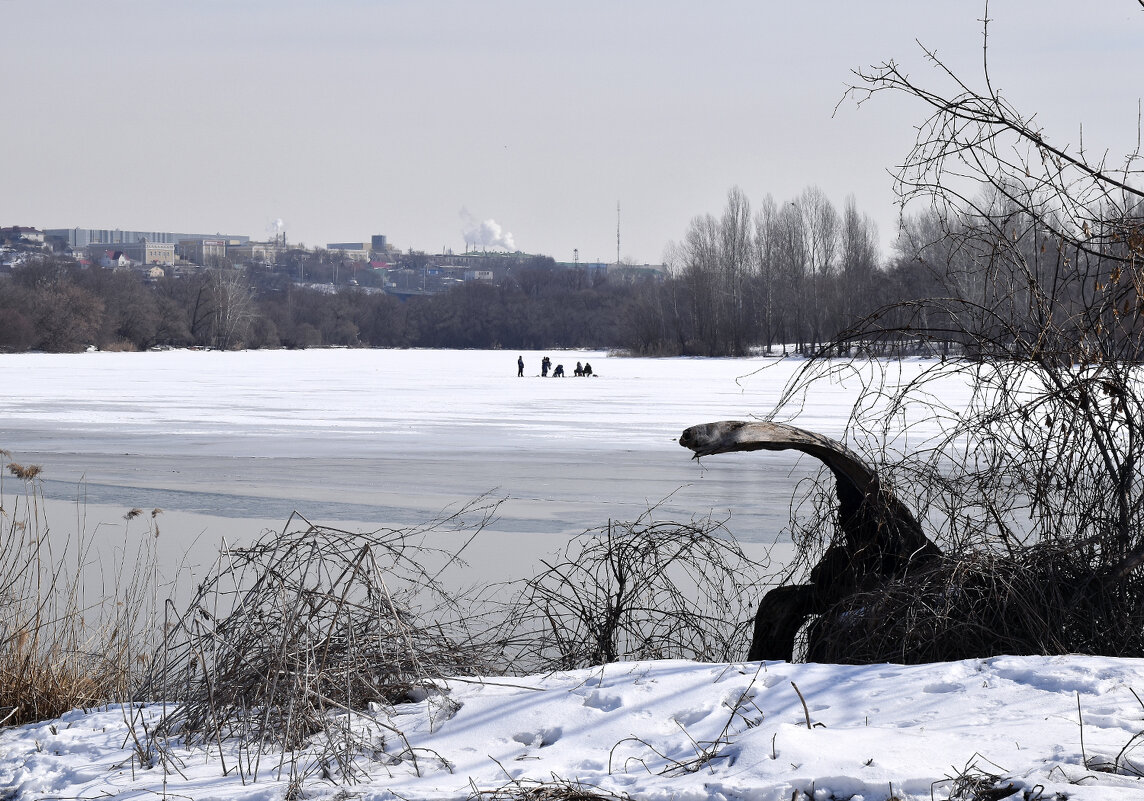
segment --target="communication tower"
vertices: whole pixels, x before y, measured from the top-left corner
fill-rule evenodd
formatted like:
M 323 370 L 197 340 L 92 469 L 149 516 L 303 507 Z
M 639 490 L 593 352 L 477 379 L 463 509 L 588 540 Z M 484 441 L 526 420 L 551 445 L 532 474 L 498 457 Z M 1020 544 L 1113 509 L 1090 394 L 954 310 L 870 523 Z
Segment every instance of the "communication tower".
M 618 266 L 620 262 L 620 201 L 617 201 L 617 233 L 616 238 L 617 242 L 616 259 L 616 265 Z

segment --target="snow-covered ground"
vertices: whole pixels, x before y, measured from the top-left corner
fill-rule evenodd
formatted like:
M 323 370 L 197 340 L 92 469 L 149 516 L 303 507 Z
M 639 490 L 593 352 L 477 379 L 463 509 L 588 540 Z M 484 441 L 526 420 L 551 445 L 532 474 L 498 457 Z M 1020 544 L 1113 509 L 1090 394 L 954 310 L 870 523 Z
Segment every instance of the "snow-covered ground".
M 643 801 L 743 801 L 947 799 L 959 775 L 989 786 L 1012 786 L 1018 799 L 1089 801 L 1144 798 L 1144 755 L 1139 747 L 1144 725 L 1144 661 L 1077 657 L 1007 657 L 920 666 L 877 665 L 854 667 L 768 663 L 709 665 L 670 661 L 620 664 L 546 676 L 448 682 L 449 705 L 427 701 L 399 706 L 378 731 L 378 752 L 360 761 L 358 783 L 345 786 L 320 778 L 320 767 L 303 784 L 304 798 L 375 799 L 469 799 L 478 793 L 513 787 L 526 790 L 540 783 L 579 783 Z M 0 732 L 0 799 L 283 799 L 287 793 L 289 768 L 279 769 L 279 755 L 263 756 L 257 782 L 238 774 L 234 749 L 185 749 L 171 742 L 172 769 L 139 767 L 125 711 L 118 707 L 69 713 L 58 720 Z M 964 793 L 959 799 L 1002 798 Z M 307 753 L 298 753 L 298 764 L 311 762 Z

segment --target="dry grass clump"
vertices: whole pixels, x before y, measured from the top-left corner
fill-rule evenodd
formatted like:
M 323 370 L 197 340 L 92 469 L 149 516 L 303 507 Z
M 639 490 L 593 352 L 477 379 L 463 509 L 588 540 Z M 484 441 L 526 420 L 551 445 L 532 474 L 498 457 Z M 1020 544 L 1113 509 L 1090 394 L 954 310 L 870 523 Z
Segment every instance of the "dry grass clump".
M 457 552 L 434 547 L 431 536 L 448 531 L 479 531 L 496 507 L 473 503 L 456 513 L 413 528 L 356 533 L 312 524 L 295 514 L 281 532 L 267 532 L 250 547 L 225 548 L 183 614 L 170 623 L 166 639 L 156 657 L 148 694 L 176 702 L 153 733 L 157 737 L 176 735 L 188 743 L 217 744 L 230 740 L 259 753 L 271 746 L 284 754 L 314 744 L 323 753 L 307 766 L 290 770 L 319 770 L 349 779 L 356 756 L 379 749 L 376 734 L 393 702 L 432 698 L 447 713 L 449 702 L 435 682 L 448 676 L 492 672 L 494 652 L 478 643 L 472 632 L 477 623 L 466 605 L 445 591 L 437 579 L 443 570 L 458 561 Z M 257 776 L 257 759 L 241 769 Z M 401 736 L 390 729 L 385 737 Z M 374 733 L 357 730 L 358 723 Z
M 551 781 L 516 780 L 502 787 L 490 790 L 475 790 L 468 796 L 468 801 L 631 801 L 631 797 L 625 793 L 616 794 L 591 785 L 553 777 Z
M 154 555 L 147 546 L 137 552 L 134 563 L 124 557 L 118 568 L 100 572 L 106 583 L 94 599 L 86 596 L 84 574 L 96 565 L 98 557 L 92 538 L 83 534 L 61 538 L 52 532 L 43 510 L 43 499 L 38 482 L 42 472 L 39 466 L 24 466 L 8 461 L 5 470 L 19 481 L 16 491 L 6 491 L 0 470 L 0 725 L 15 725 L 57 717 L 71 709 L 127 699 L 153 645 L 147 598 L 154 575 Z M 11 458 L 8 452 L 0 450 L 0 462 Z
M 944 797 L 946 801 L 1000 801 L 1015 796 L 1021 791 L 1012 781 L 1005 781 L 999 773 L 979 767 L 976 756 L 968 764 L 943 781 L 936 782 L 932 787 L 931 796 L 940 797 L 938 793 L 947 793 Z M 1030 794 L 1027 790 L 1021 798 L 1029 798 Z M 1034 798 L 1042 798 L 1041 794 L 1037 794 Z
M 677 658 L 716 662 L 738 659 L 746 652 L 753 607 L 760 585 L 760 566 L 751 560 L 718 522 L 708 519 L 688 523 L 651 521 L 646 515 L 633 522 L 610 522 L 571 541 L 559 557 L 541 562 L 545 569 L 524 584 L 510 618 L 517 625 L 513 637 L 518 668 L 526 672 L 576 668 L 627 659 L 660 659 Z
M 1034 545 L 1005 555 L 980 551 L 943 556 L 920 572 L 846 599 L 812 624 L 808 661 L 851 663 L 897 662 L 911 664 L 1000 655 L 1083 653 L 1123 657 L 1144 657 L 1144 580 L 1138 571 L 1121 577 L 1092 558 L 1089 544 L 1065 541 Z

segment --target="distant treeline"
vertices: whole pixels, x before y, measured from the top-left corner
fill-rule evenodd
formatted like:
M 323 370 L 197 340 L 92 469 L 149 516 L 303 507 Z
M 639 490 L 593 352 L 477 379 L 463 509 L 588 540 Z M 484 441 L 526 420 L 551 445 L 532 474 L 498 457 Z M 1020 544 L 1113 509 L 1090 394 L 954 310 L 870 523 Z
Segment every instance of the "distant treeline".
M 830 338 L 879 306 L 932 292 L 933 279 L 925 263 L 903 251 L 885 263 L 879 257 L 873 225 L 848 202 L 841 214 L 813 188 L 782 207 L 768 198 L 754 215 L 741 191 L 732 190 L 722 217 L 696 217 L 682 242 L 672 247 L 670 276 L 611 277 L 598 271 L 568 269 L 541 257 L 514 269 L 498 282 L 470 281 L 438 294 L 400 299 L 373 289 L 345 284 L 320 288 L 291 282 L 288 271 L 261 269 L 205 269 L 190 275 L 149 280 L 134 271 L 83 267 L 64 255 L 33 259 L 0 277 L 0 351 L 76 351 L 93 345 L 101 349 L 145 349 L 157 346 L 233 348 L 303 348 L 333 346 L 539 349 L 546 348 L 619 348 L 646 355 L 743 355 L 759 347 L 788 347 L 804 351 Z

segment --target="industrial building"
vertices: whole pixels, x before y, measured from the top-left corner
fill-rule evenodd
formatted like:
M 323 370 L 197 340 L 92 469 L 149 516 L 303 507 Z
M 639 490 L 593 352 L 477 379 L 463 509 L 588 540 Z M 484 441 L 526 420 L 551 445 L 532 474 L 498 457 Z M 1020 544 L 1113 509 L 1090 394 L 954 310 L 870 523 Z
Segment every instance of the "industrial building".
M 155 231 L 133 231 L 118 229 L 61 228 L 44 230 L 44 237 L 61 241 L 74 251 L 84 250 L 93 245 L 125 245 L 145 240 L 151 243 L 161 243 L 175 245 L 185 241 L 215 239 L 221 239 L 229 245 L 239 245 L 249 241 L 250 237 L 215 234 L 191 234 Z

